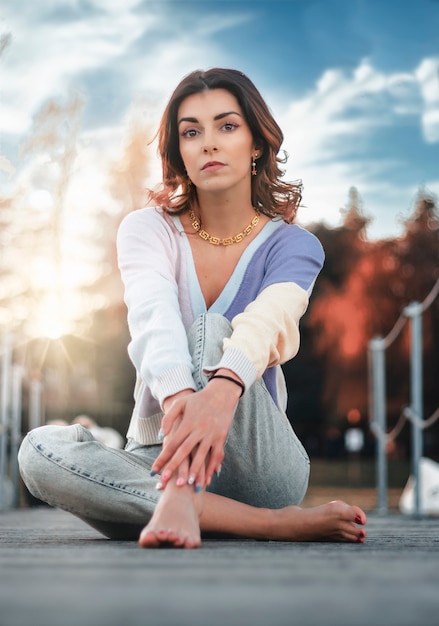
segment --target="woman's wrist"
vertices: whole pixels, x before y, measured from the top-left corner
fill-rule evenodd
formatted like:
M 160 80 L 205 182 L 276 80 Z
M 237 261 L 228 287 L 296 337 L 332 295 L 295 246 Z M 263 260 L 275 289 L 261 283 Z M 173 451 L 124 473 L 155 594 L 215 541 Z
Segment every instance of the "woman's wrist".
M 229 386 L 229 393 L 231 390 L 231 386 L 234 386 L 238 398 L 242 397 L 245 391 L 245 385 L 241 380 L 233 371 L 223 368 L 213 373 L 208 382 L 215 381 L 220 381 Z

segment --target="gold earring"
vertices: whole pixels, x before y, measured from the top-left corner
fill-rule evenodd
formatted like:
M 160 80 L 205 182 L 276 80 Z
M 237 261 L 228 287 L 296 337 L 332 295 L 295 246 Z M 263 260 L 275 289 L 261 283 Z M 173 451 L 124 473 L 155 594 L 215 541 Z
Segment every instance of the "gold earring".
M 252 168 L 251 172 L 252 176 L 256 176 L 257 175 L 256 164 L 255 157 L 256 156 L 252 157 Z

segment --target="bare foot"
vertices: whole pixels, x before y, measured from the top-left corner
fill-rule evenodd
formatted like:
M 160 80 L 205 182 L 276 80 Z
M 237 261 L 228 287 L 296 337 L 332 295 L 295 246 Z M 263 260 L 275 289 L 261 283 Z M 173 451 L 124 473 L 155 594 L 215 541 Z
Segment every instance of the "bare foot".
M 349 505 L 342 501 L 333 501 L 325 505 L 306 509 L 296 506 L 289 506 L 282 509 L 272 511 L 273 523 L 270 534 L 270 539 L 289 541 L 326 541 L 363 543 L 367 532 L 359 526 L 364 526 L 367 520 L 365 514 L 359 507 Z
M 169 482 L 162 495 L 150 521 L 141 532 L 138 542 L 142 548 L 154 548 L 165 546 L 184 548 L 198 548 L 201 544 L 199 518 L 201 513 L 204 494 L 195 492 L 192 486 L 177 487 L 174 482 Z

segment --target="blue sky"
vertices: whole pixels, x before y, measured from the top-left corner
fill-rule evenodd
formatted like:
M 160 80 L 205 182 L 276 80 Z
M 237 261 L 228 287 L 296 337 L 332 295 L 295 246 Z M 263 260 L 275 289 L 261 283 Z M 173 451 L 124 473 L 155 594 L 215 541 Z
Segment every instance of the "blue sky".
M 85 99 L 81 140 L 84 147 L 82 177 L 71 183 L 101 204 L 107 200 L 99 169 L 105 169 L 106 159 L 118 152 L 127 117 L 135 102 L 140 103 L 154 127 L 170 92 L 183 75 L 194 69 L 218 66 L 238 68 L 248 74 L 262 92 L 283 129 L 289 158 L 285 178 L 304 180 L 304 205 L 298 214 L 301 224 L 323 219 L 328 225 L 338 226 L 350 186 L 356 186 L 364 202 L 364 212 L 373 219 L 368 232 L 371 238 L 399 236 L 402 218 L 409 216 L 417 189 L 422 185 L 439 196 L 439 0 L 157 0 L 37 0 L 4 0 L 0 9 L 0 33 L 12 35 L 0 59 L 0 181 L 8 190 L 34 184 L 37 193 L 51 185 L 35 175 L 41 160 L 19 159 L 19 146 L 31 131 L 35 114 L 49 98 L 63 98 L 78 91 Z

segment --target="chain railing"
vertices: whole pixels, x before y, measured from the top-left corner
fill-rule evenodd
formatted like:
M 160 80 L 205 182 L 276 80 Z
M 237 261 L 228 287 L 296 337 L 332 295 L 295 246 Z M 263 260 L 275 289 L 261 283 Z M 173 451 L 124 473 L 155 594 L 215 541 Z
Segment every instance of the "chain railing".
M 368 348 L 369 368 L 370 427 L 377 440 L 376 469 L 377 476 L 378 512 L 385 514 L 388 510 L 387 444 L 398 437 L 407 421 L 411 423 L 411 460 L 414 490 L 414 515 L 419 517 L 421 513 L 420 461 L 423 453 L 423 431 L 433 425 L 439 418 L 439 406 L 427 420 L 423 416 L 423 402 L 422 395 L 423 381 L 422 358 L 422 315 L 431 305 L 439 294 L 439 281 L 438 279 L 423 303 L 413 302 L 406 306 L 392 329 L 386 337 L 376 337 L 370 340 Z M 387 433 L 385 351 L 399 336 L 408 320 L 410 321 L 410 403 L 401 413 L 397 423 L 391 431 Z

